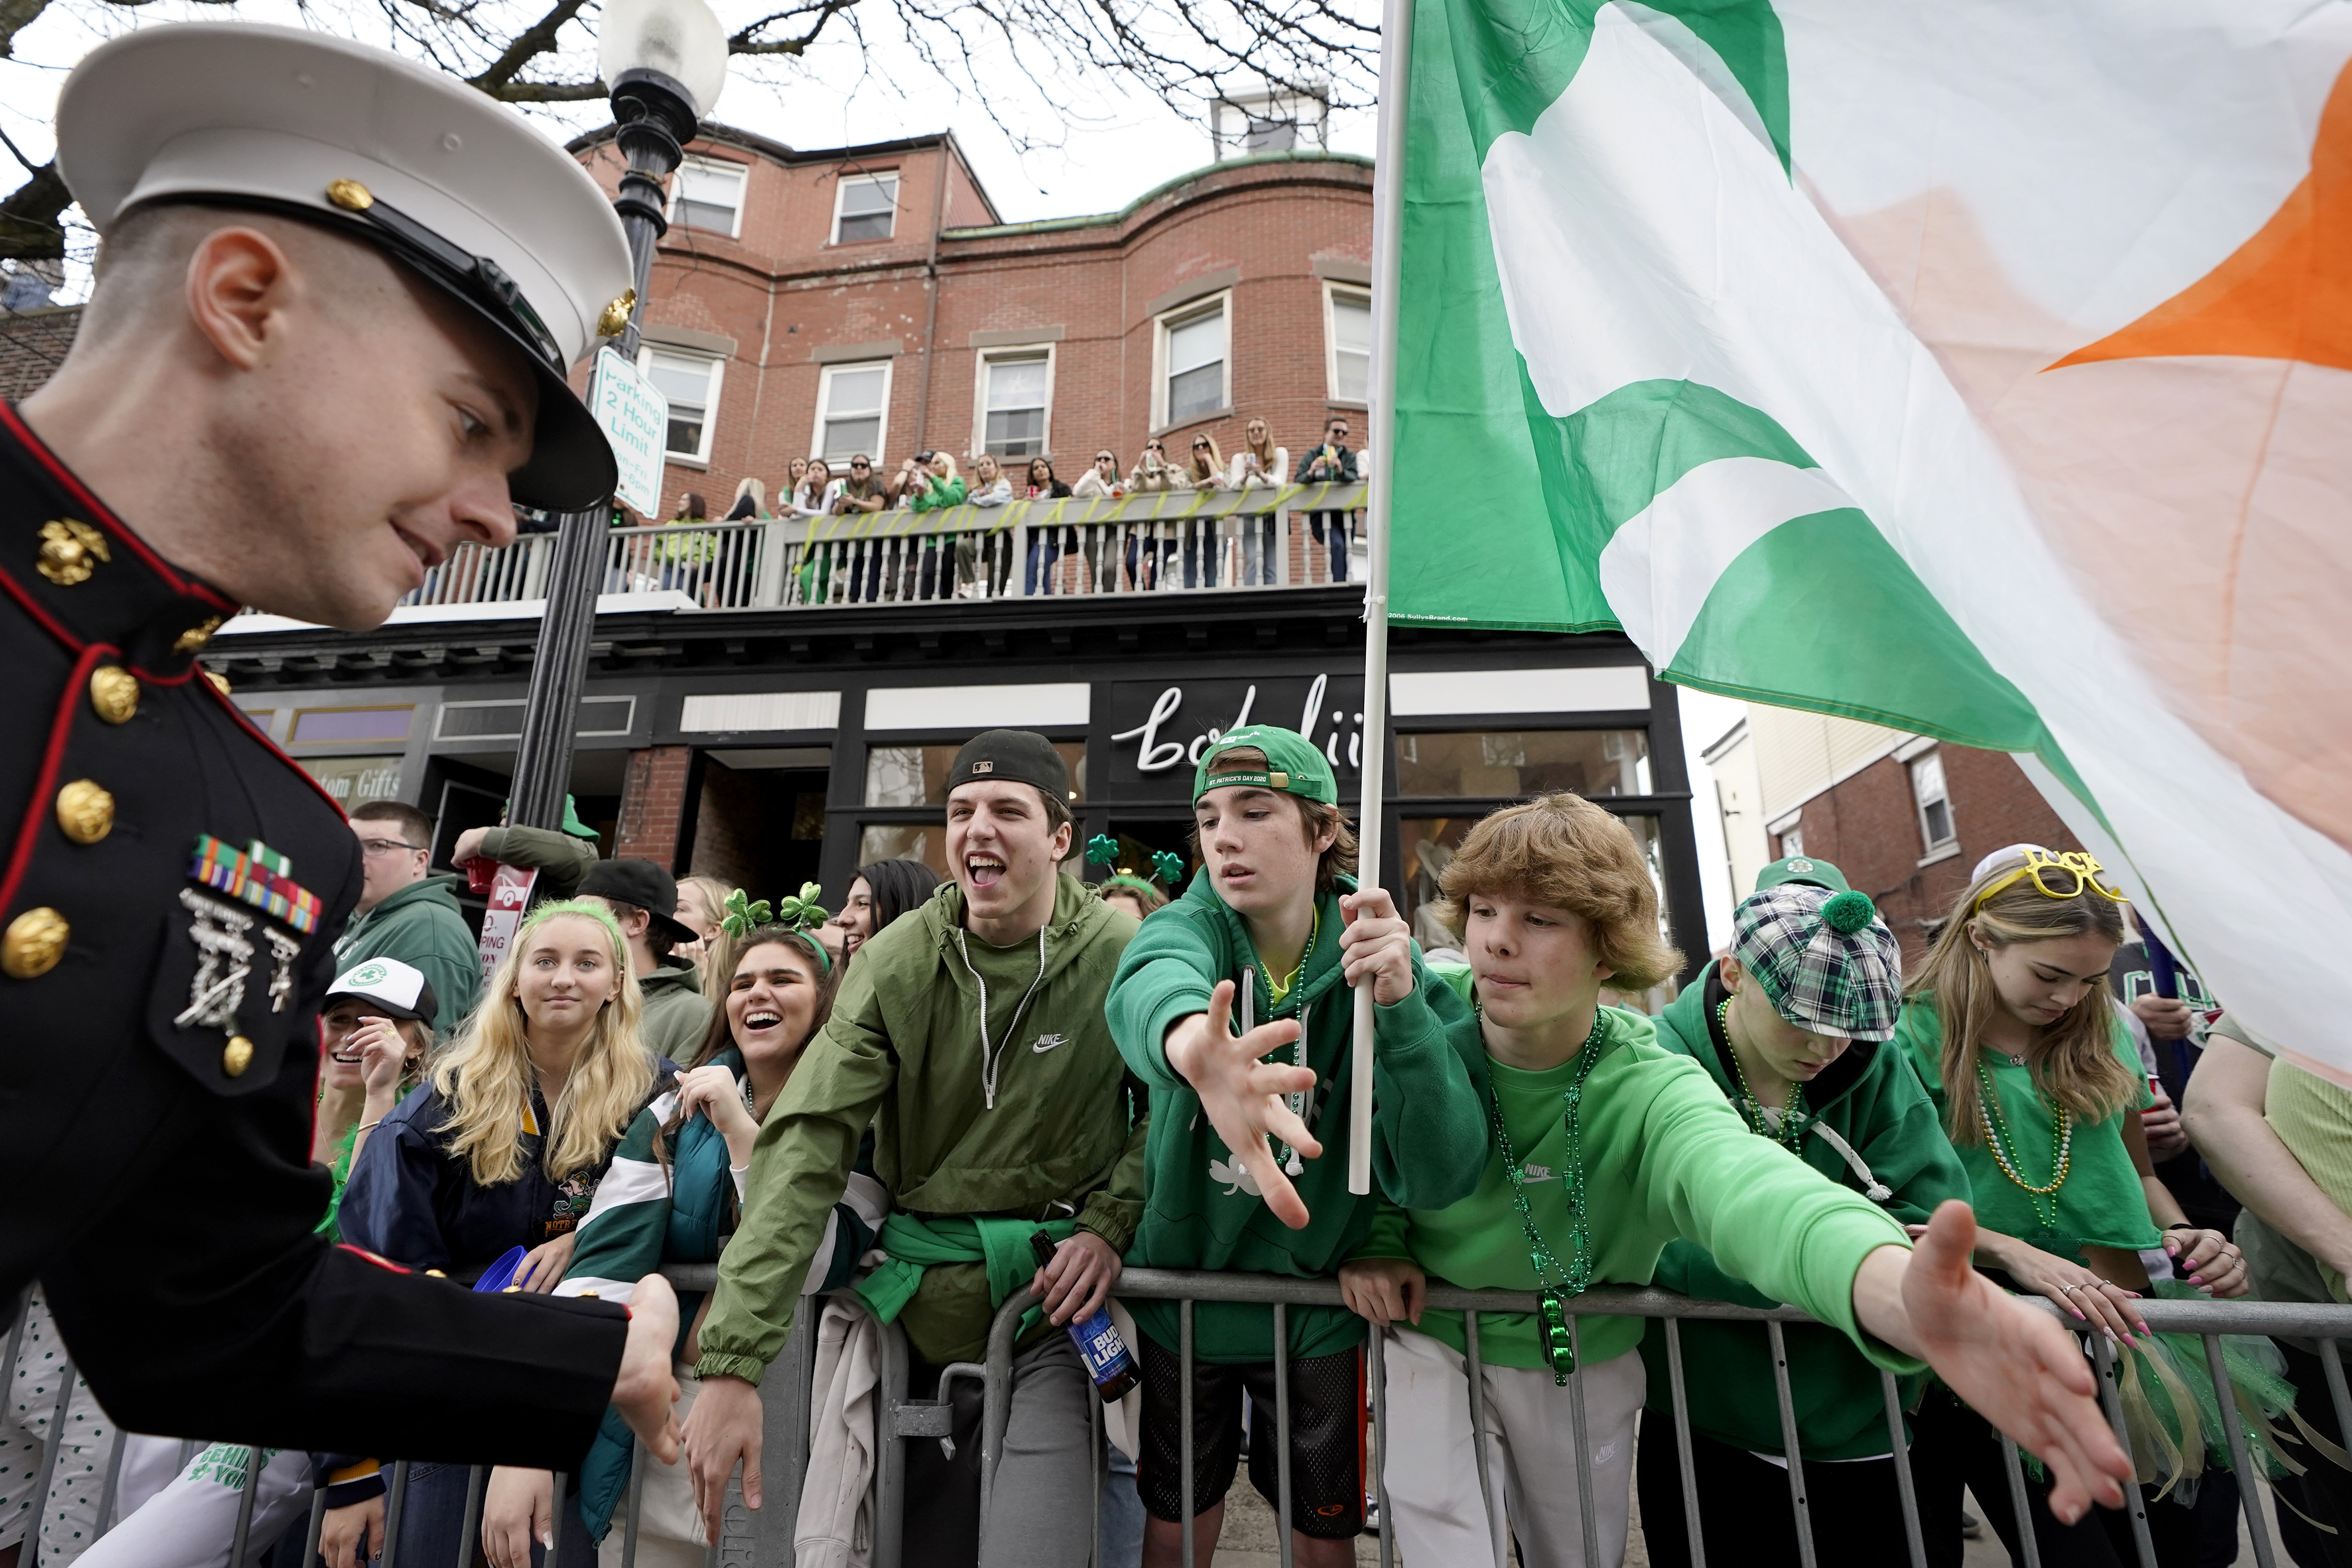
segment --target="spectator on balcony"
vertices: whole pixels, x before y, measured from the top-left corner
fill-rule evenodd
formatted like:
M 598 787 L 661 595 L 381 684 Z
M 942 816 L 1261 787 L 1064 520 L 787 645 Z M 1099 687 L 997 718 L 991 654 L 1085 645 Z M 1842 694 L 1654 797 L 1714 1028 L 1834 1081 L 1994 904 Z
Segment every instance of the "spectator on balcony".
M 952 453 L 940 449 L 931 452 L 909 479 L 907 488 L 911 509 L 918 513 L 941 511 L 965 504 L 968 488 Z M 940 536 L 933 531 L 908 535 L 901 542 L 899 597 L 929 601 L 934 597 L 939 584 L 938 572 Z
M 440 1031 L 445 1037 L 471 1011 L 479 987 L 481 964 L 478 944 L 458 904 L 455 890 L 463 879 L 457 873 L 430 874 L 433 820 L 417 807 L 397 800 L 362 804 L 352 813 L 352 826 L 362 847 L 363 878 L 361 898 L 349 925 L 335 944 L 336 963 L 346 971 L 373 958 L 393 959 L 423 972 L 439 1001 Z
M 805 519 L 825 516 L 833 510 L 837 490 L 828 464 L 821 458 L 794 461 L 801 472 L 788 496 L 787 506 L 789 516 Z
M 1142 455 L 1129 477 L 1129 489 L 1139 493 L 1157 493 L 1189 490 L 1192 488 L 1181 465 L 1171 463 L 1166 457 L 1164 443 L 1155 437 L 1146 442 Z
M 1218 531 L 1214 519 L 1196 517 L 1177 523 L 1181 543 L 1183 585 L 1189 589 L 1204 582 L 1213 586 L 1221 578 L 1217 550 Z M 1220 491 L 1234 488 L 1213 435 L 1203 432 L 1192 436 L 1184 477 L 1195 491 Z M 1161 566 L 1165 570 L 1167 545 L 1162 543 Z
M 733 501 L 724 520 L 728 521 L 755 521 L 767 517 L 765 484 L 756 477 L 747 476 L 739 482 Z
M 1230 487 L 1244 490 L 1262 489 L 1266 491 L 1270 502 L 1292 472 L 1287 448 L 1272 443 L 1267 421 L 1253 416 L 1244 426 L 1244 443 L 1234 456 L 1228 479 Z M 1242 555 L 1240 579 L 1245 585 L 1273 584 L 1278 577 L 1276 514 L 1270 510 L 1252 516 L 1236 515 L 1236 530 Z
M 1113 500 L 1122 497 L 1125 491 L 1116 454 L 1107 448 L 1097 452 L 1091 468 L 1072 485 L 1073 498 Z
M 814 459 L 809 458 L 796 457 L 789 460 L 787 471 L 787 482 L 784 494 L 788 497 L 796 492 L 806 476 L 806 470 Z
M 959 532 L 956 541 L 957 596 L 967 598 L 1001 596 L 1005 577 L 1009 574 L 1009 551 L 1000 527 Z M 974 459 L 974 476 L 967 495 L 968 505 L 991 510 L 1007 506 L 1013 498 L 1013 488 L 994 454 L 983 452 Z M 988 579 L 982 587 L 979 565 L 984 559 L 988 564 Z
M 1300 485 L 1353 485 L 1360 479 L 1355 454 L 1346 445 L 1350 427 L 1345 416 L 1333 416 L 1327 423 L 1323 441 L 1304 456 L 1294 477 Z M 1310 533 L 1317 543 L 1327 543 L 1327 524 L 1330 582 L 1347 580 L 1349 513 L 1343 511 L 1317 511 L 1309 514 Z
M 849 526 L 838 527 L 828 542 L 828 557 L 822 568 L 829 576 L 828 593 L 845 590 L 852 601 L 873 596 L 858 568 L 861 552 L 874 548 L 871 542 L 862 538 L 872 517 L 891 504 L 894 499 L 891 483 L 876 471 L 871 458 L 863 453 L 852 456 L 846 479 L 836 488 L 830 509 L 834 516 L 847 520 Z
M 573 1252 L 574 1235 L 623 1134 L 676 1069 L 646 1051 L 639 1030 L 641 990 L 630 974 L 628 947 L 614 918 L 598 903 L 566 901 L 541 906 L 526 921 L 487 984 L 485 1005 L 438 1057 L 424 1086 L 403 1100 L 371 1138 L 356 1163 L 339 1214 L 344 1240 L 414 1269 L 436 1269 L 468 1286 L 515 1247 L 528 1249 L 512 1279 L 527 1292 L 547 1293 L 561 1280 Z M 401 1520 L 400 1558 L 415 1563 L 453 1562 L 467 1507 L 470 1470 L 464 1465 L 415 1464 Z M 575 1519 L 567 1522 L 564 1568 L 594 1561 Z
M 715 538 L 708 532 L 671 531 L 656 537 L 655 558 L 659 562 L 659 585 L 666 590 L 691 592 L 702 585 L 699 567 L 715 554 Z M 670 521 L 669 527 L 676 531 L 690 524 L 709 524 L 706 502 L 700 492 L 688 491 L 681 498 L 678 514 Z
M 1024 595 L 1037 595 L 1043 578 L 1046 593 L 1054 591 L 1060 561 L 1081 551 L 1081 531 L 1074 525 L 1054 522 L 1051 510 L 1042 515 L 1033 510 L 1030 518 L 1031 541 L 1024 570 Z M 1029 460 L 1026 478 L 1026 498 L 1033 502 L 1068 499 L 1074 494 L 1070 486 L 1057 479 L 1051 460 L 1040 456 Z M 1048 544 L 1049 537 L 1058 537 L 1058 550 Z M 1051 570 L 1045 563 L 1050 559 L 1057 563 Z

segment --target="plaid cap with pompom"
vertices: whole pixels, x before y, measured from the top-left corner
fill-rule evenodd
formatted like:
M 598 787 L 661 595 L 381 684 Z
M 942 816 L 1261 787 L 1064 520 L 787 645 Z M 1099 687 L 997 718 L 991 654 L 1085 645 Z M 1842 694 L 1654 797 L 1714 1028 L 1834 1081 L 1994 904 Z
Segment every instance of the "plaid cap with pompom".
M 1757 891 L 1742 901 L 1735 912 L 1734 958 L 1759 983 L 1777 1013 L 1797 1027 L 1820 1035 L 1875 1042 L 1892 1037 L 1901 1010 L 1901 957 L 1899 945 L 1865 894 L 1791 882 Z

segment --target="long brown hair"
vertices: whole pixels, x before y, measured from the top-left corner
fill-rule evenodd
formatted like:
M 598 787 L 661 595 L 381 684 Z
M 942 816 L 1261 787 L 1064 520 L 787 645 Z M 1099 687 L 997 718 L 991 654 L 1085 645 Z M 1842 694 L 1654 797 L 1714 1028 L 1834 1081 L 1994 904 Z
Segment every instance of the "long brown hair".
M 1941 1035 L 1938 1060 L 1946 1095 L 1946 1131 L 1956 1145 L 1981 1142 L 1983 1135 L 1975 1056 L 1989 1023 L 2002 1006 L 1985 956 L 1970 935 L 1999 950 L 2019 943 L 2095 934 L 2119 945 L 2125 935 L 2120 904 L 2087 886 L 2065 900 L 2044 895 L 2031 878 L 2019 878 L 1988 897 L 1987 891 L 2015 868 L 2004 865 L 1990 871 L 1961 897 L 1907 991 L 1908 997 L 1932 1005 Z M 2066 1014 L 2041 1029 L 2042 1048 L 2030 1060 L 2032 1083 L 2042 1096 L 2084 1121 L 2100 1121 L 2132 1104 L 2138 1083 L 2113 1049 L 2114 1009 L 2105 984 L 2095 984 Z

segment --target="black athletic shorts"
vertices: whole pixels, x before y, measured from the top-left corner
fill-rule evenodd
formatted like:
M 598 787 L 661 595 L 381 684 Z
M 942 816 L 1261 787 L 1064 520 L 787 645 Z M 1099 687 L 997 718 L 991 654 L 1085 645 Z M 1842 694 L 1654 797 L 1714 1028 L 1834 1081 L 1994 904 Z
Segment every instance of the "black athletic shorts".
M 1349 1539 L 1362 1531 L 1367 1411 L 1364 1362 L 1360 1348 L 1333 1354 L 1293 1360 L 1288 1363 L 1292 1524 L 1300 1534 L 1325 1539 Z M 1193 1372 L 1193 1511 L 1196 1515 L 1222 1500 L 1232 1486 L 1239 1457 L 1243 1394 L 1248 1393 L 1252 1421 L 1249 1469 L 1251 1483 L 1271 1506 L 1279 1509 L 1276 1391 L 1273 1363 L 1214 1364 L 1196 1361 Z M 1180 1354 L 1142 1337 L 1143 1414 L 1137 1485 L 1141 1500 L 1154 1518 L 1181 1520 L 1181 1377 Z

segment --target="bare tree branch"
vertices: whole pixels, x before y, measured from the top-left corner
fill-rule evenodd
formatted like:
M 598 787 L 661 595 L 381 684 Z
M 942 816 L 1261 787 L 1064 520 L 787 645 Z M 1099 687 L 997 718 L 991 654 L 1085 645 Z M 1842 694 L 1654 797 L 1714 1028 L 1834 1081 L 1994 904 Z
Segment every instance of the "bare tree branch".
M 0 257 L 19 260 L 58 259 L 64 257 L 64 230 L 60 218 L 72 199 L 53 161 L 34 171 L 28 179 L 0 203 Z
M 471 84 L 495 96 L 505 97 L 503 90 L 536 58 L 557 48 L 557 35 L 578 13 L 585 0 L 557 0 L 552 8 L 537 22 L 521 32 L 487 69 L 469 79 Z

